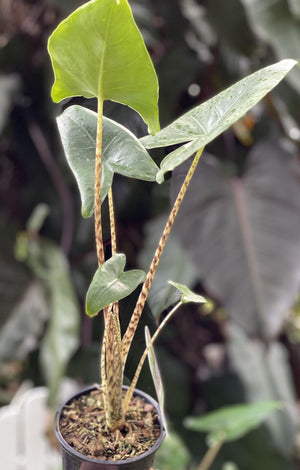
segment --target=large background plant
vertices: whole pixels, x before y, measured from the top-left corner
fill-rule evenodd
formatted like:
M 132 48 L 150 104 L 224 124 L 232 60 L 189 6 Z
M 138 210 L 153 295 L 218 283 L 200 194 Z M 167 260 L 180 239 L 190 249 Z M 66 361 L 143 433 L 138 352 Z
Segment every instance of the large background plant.
M 82 304 L 91 274 L 96 270 L 92 242 L 93 226 L 77 216 L 79 203 L 75 186 L 62 158 L 49 99 L 50 65 L 43 52 L 50 32 L 61 17 L 75 8 L 73 2 L 45 3 L 38 6 L 31 2 L 17 1 L 1 5 L 1 71 L 5 75 L 1 81 L 3 110 L 8 112 L 1 136 L 1 164 L 6 176 L 1 187 L 1 249 L 3 289 L 2 325 L 13 317 L 16 326 L 1 338 L 10 339 L 3 347 L 3 359 L 18 358 L 17 362 L 10 363 L 9 374 L 22 370 L 23 375 L 33 377 L 37 384 L 42 380 L 37 365 L 37 357 L 40 350 L 36 341 L 43 334 L 45 322 L 49 314 L 49 303 L 44 301 L 49 292 L 41 280 L 36 285 L 37 295 L 29 295 L 33 279 L 32 272 L 14 261 L 13 246 L 16 233 L 23 228 L 37 203 L 44 200 L 50 207 L 50 213 L 40 233 L 62 247 L 72 265 L 72 278 Z M 298 17 L 293 2 L 260 2 L 258 9 L 253 2 L 226 1 L 226 13 L 223 1 L 203 2 L 190 1 L 140 2 L 131 3 L 158 71 L 161 93 L 161 125 L 166 125 L 175 117 L 254 69 L 283 57 L 278 53 L 277 43 L 287 48 L 284 57 L 300 55 L 288 47 L 299 42 L 280 41 L 278 34 L 297 34 Z M 244 357 L 239 367 L 227 367 L 228 361 L 215 362 L 212 357 L 222 357 L 227 348 L 223 327 L 227 322 L 224 310 L 214 310 L 211 316 L 201 316 L 189 308 L 163 337 L 159 355 L 165 379 L 168 411 L 173 423 L 181 428 L 181 419 L 194 408 L 210 408 L 240 400 L 246 395 L 261 399 L 278 394 L 278 390 L 291 401 L 299 383 L 289 375 L 298 368 L 298 333 L 295 313 L 283 327 L 279 342 L 273 343 L 266 356 L 265 338 L 246 337 L 242 334 L 235 344 L 244 350 L 229 348 L 235 362 Z M 257 144 L 276 136 L 288 138 L 292 166 L 297 166 L 295 146 L 299 137 L 299 96 L 291 77 L 279 86 L 262 106 L 218 140 L 208 150 L 218 158 L 225 175 L 246 175 L 249 144 L 253 152 Z M 141 185 L 136 181 L 129 182 L 119 176 L 115 179 L 116 197 L 123 202 L 116 208 L 122 249 L 126 254 L 131 266 L 136 267 L 137 252 L 144 268 L 149 262 L 148 248 L 160 231 L 158 219 L 154 221 L 153 216 L 159 215 L 168 204 L 168 192 L 165 185 L 154 189 L 151 183 Z M 221 459 L 226 459 L 227 449 L 231 459 L 242 463 L 244 468 L 255 468 L 258 447 L 266 468 L 291 468 L 290 457 L 282 457 L 266 437 L 266 431 L 261 430 L 239 442 L 234 448 L 224 448 Z M 99 338 L 99 322 L 94 320 L 92 329 L 88 318 L 82 317 L 83 326 L 80 351 L 68 372 L 76 377 L 83 357 L 89 358 L 85 381 L 93 381 L 99 354 L 92 340 Z M 183 254 L 182 246 L 178 249 L 178 241 L 173 237 L 169 252 L 164 255 L 166 261 L 177 260 L 175 264 L 167 262 L 160 266 L 167 273 L 164 279 L 173 279 L 195 285 L 200 276 L 186 264 L 190 261 L 184 256 L 184 271 L 173 253 Z M 30 319 L 36 311 L 39 326 L 29 342 L 25 328 L 18 326 L 25 308 Z M 136 115 L 126 113 L 126 124 L 139 138 L 147 132 Z M 256 27 L 268 15 L 270 29 L 280 22 L 282 26 L 268 36 L 259 34 Z M 162 296 L 149 299 L 151 305 L 157 304 L 156 314 L 168 303 L 168 294 L 174 294 L 167 285 Z M 105 114 L 124 122 L 124 109 L 114 104 L 106 104 Z M 189 435 L 188 443 L 192 452 L 199 454 L 199 437 L 193 441 Z M 253 374 L 244 367 L 246 359 L 258 373 Z M 190 327 L 194 333 L 194 341 L 186 340 Z M 290 452 L 290 446 L 283 440 L 280 448 Z M 43 310 L 31 307 L 42 303 L 48 306 Z M 2 380 L 5 385 L 11 376 L 5 372 Z M 288 224 L 290 228 L 297 219 L 291 215 Z M 179 277 L 184 272 L 188 273 L 190 281 Z M 282 235 L 281 247 L 286 246 L 286 236 Z M 241 453 L 244 448 L 254 448 L 253 452 Z M 162 157 L 161 153 L 154 153 L 157 163 Z M 286 288 L 277 291 L 286 298 Z M 216 299 L 221 307 L 223 301 L 219 294 Z M 273 423 L 272 428 L 281 429 L 281 425 Z M 270 199 L 264 192 L 260 199 Z M 61 293 L 60 284 L 56 283 L 56 290 Z M 150 236 L 143 242 L 142 233 Z M 288 417 L 289 429 L 294 428 Z M 284 191 L 282 181 L 277 185 Z M 127 373 L 134 369 L 132 362 Z M 260 382 L 253 383 L 253 376 Z M 273 209 L 277 207 L 275 198 Z

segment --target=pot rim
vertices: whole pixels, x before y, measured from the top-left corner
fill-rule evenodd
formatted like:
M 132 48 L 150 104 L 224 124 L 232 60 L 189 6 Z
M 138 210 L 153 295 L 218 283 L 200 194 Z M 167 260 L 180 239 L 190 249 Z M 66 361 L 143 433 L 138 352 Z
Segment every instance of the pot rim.
M 96 390 L 100 387 L 95 385 L 84 388 L 78 393 L 69 398 L 59 409 L 56 414 L 55 421 L 55 432 L 60 444 L 64 449 L 67 452 L 87 462 L 96 464 L 115 465 L 129 464 L 141 460 L 154 453 L 155 453 L 162 443 L 166 434 L 166 430 L 163 424 L 162 414 L 158 402 L 148 394 L 138 389 L 134 389 L 134 396 L 138 395 L 154 406 L 158 414 L 161 432 L 159 437 L 153 446 L 145 452 L 133 458 L 121 460 L 102 460 L 95 458 L 89 457 L 81 453 L 76 450 L 66 442 L 60 431 L 59 424 L 60 419 L 63 408 L 76 398 L 82 395 L 87 394 L 91 391 Z M 121 389 L 128 390 L 128 386 L 123 385 Z

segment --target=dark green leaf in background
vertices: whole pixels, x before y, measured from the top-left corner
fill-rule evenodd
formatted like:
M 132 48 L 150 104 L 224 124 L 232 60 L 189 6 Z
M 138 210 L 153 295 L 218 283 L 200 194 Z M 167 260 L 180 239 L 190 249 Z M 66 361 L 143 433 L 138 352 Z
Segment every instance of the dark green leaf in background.
M 208 291 L 221 301 L 232 320 L 245 330 L 248 334 L 268 338 L 276 336 L 283 326 L 287 311 L 294 303 L 299 290 L 300 270 L 300 185 L 293 167 L 293 155 L 289 154 L 279 143 L 266 141 L 259 144 L 250 151 L 245 172 L 243 178 L 234 178 L 227 174 L 224 167 L 213 157 L 207 154 L 202 157 L 181 207 L 174 227 L 184 246 L 188 250 L 200 277 Z M 173 195 L 174 199 L 183 180 L 186 165 L 175 171 L 173 182 Z
M 20 306 L 22 318 L 20 316 L 18 327 L 26 320 L 35 321 L 36 325 L 31 329 L 33 334 L 43 319 L 42 312 L 46 309 L 49 315 L 49 320 L 40 347 L 40 359 L 43 371 L 49 391 L 49 404 L 53 407 L 57 406 L 58 392 L 61 379 L 65 373 L 67 365 L 71 357 L 75 352 L 79 344 L 80 311 L 72 280 L 70 275 L 69 264 L 62 250 L 52 241 L 39 238 L 30 238 L 25 233 L 18 240 L 17 252 L 19 257 L 23 259 L 43 285 L 43 290 L 38 283 L 33 284 L 34 290 L 30 292 L 31 296 L 27 301 L 28 305 Z M 38 206 L 31 218 L 31 222 L 40 207 Z M 29 299 L 32 305 L 28 304 Z M 28 323 L 26 328 L 30 328 Z M 21 330 L 26 331 L 25 327 Z M 28 334 L 27 339 L 31 338 Z
M 42 255 L 47 267 L 47 277 L 43 280 L 48 290 L 49 300 L 50 318 L 46 333 L 42 341 L 40 352 L 40 359 L 49 389 L 49 402 L 53 407 L 57 402 L 57 395 L 61 379 L 65 373 L 67 364 L 79 345 L 80 310 L 72 281 L 70 277 L 69 266 L 67 260 L 59 247 L 48 241 L 44 241 L 40 246 L 42 251 Z
M 231 406 L 222 408 L 213 412 L 208 413 L 201 417 L 189 417 L 184 421 L 185 426 L 194 431 L 207 432 L 209 433 L 208 439 L 210 443 L 233 441 L 240 438 L 254 428 L 259 426 L 273 411 L 283 408 L 280 402 L 268 401 L 266 402 L 259 402 L 251 404 L 244 404 Z
M 266 42 L 273 50 L 276 56 L 279 60 L 289 57 L 293 57 L 299 60 L 300 52 L 299 44 L 300 42 L 300 35 L 299 18 L 293 17 L 293 4 L 294 10 L 300 12 L 299 2 L 296 6 L 297 0 L 291 0 L 287 2 L 286 0 L 264 0 L 263 2 L 259 0 L 241 0 L 248 18 L 250 26 L 257 37 Z M 300 71 L 298 66 L 287 76 L 287 80 L 295 89 L 299 94 L 300 88 Z M 292 9 L 287 8 L 289 3 Z
M 16 304 L 13 310 L 9 311 L 9 317 L 7 321 L 0 331 L 0 362 L 16 360 L 24 360 L 30 352 L 37 348 L 41 336 L 46 322 L 49 317 L 49 307 L 47 304 L 47 299 L 44 286 L 38 281 L 32 281 L 28 286 L 23 296 Z

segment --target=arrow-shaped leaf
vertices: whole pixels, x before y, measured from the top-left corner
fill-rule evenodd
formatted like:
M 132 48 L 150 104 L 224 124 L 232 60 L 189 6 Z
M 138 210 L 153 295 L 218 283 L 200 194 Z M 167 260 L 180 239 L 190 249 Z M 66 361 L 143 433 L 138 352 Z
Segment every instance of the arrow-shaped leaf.
M 163 129 L 154 136 L 146 136 L 140 140 L 146 148 L 151 148 L 160 147 L 183 143 L 186 143 L 164 158 L 161 164 L 161 169 L 157 176 L 157 181 L 162 182 L 165 173 L 174 169 L 198 150 L 206 145 L 227 129 L 257 103 L 282 80 L 289 71 L 294 67 L 297 62 L 293 60 L 287 59 L 264 68 L 243 79 L 204 103 L 188 112 L 168 126 Z
M 192 430 L 205 432 L 209 432 L 208 440 L 212 444 L 218 442 L 223 442 L 232 441 L 240 438 L 253 429 L 259 426 L 273 411 L 281 409 L 282 407 L 281 402 L 271 401 L 264 402 L 258 402 L 250 404 L 235 405 L 222 408 L 216 411 L 207 414 L 202 417 L 190 417 L 186 419 L 184 423 L 186 427 Z
M 126 258 L 124 254 L 115 254 L 101 266 L 97 270 L 89 287 L 86 298 L 86 311 L 89 316 L 93 316 L 96 314 L 106 306 L 116 301 L 123 299 L 133 292 L 137 286 L 145 280 L 146 276 L 143 271 L 139 270 L 124 271 L 126 262 Z
M 182 293 L 181 300 L 182 303 L 187 303 L 191 302 L 196 303 L 205 303 L 206 299 L 190 290 L 188 287 L 182 284 L 171 281 L 167 281 L 176 288 Z
M 92 216 L 94 209 L 95 154 L 97 123 L 97 113 L 76 105 L 68 108 L 58 117 L 57 122 L 63 146 L 67 160 L 75 176 L 81 196 L 82 204 L 82 216 L 87 217 Z M 149 181 L 155 181 L 158 168 L 138 139 L 126 128 L 112 120 L 104 117 L 103 124 L 101 200 L 104 200 L 112 183 L 114 172 L 118 173 L 128 177 Z
M 68 97 L 83 96 L 87 98 L 96 97 L 102 101 L 109 99 L 129 106 L 137 111 L 148 125 L 151 133 L 159 131 L 158 110 L 158 83 L 156 74 L 142 37 L 134 21 L 130 7 L 127 0 L 93 0 L 83 5 L 73 12 L 70 16 L 60 23 L 49 39 L 48 47 L 55 75 L 55 80 L 52 90 L 52 98 L 56 102 Z

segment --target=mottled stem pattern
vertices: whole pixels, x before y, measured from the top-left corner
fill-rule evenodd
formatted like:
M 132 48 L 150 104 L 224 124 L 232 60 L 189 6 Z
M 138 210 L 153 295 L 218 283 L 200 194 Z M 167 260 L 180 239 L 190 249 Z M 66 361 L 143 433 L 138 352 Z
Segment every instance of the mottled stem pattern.
M 119 307 L 118 302 L 115 302 L 109 306 L 109 320 L 105 329 L 106 341 L 105 357 L 106 361 L 106 377 L 107 381 L 106 396 L 106 419 L 108 428 L 113 431 L 122 427 L 124 423 L 124 419 L 122 411 L 122 391 L 123 375 L 121 355 L 121 336 L 119 318 Z M 111 247 L 112 255 L 116 254 L 117 249 L 116 240 L 116 234 L 115 217 L 113 199 L 112 188 L 110 188 L 108 194 L 110 224 L 111 240 Z
M 116 254 L 117 252 L 117 240 L 116 231 L 115 216 L 113 198 L 112 188 L 110 187 L 108 194 L 109 210 L 110 225 L 111 239 L 111 249 L 112 255 Z M 118 318 L 119 314 L 119 305 L 116 301 L 113 305 L 113 311 L 114 313 Z M 119 333 L 121 336 L 120 329 L 120 324 L 118 328 L 119 329 Z
M 106 377 L 107 382 L 106 389 L 106 420 L 108 428 L 113 431 L 122 427 L 124 423 L 124 419 L 122 411 L 122 392 L 123 374 L 121 356 L 121 344 L 119 322 L 118 318 L 113 311 L 113 305 L 111 305 L 108 320 L 108 326 L 106 329 L 106 349 L 105 347 Z
M 114 304 L 104 308 L 104 334 L 101 355 L 101 374 L 107 425 L 112 431 L 123 426 L 122 403 L 122 370 L 120 329 L 118 315 L 118 305 Z M 98 104 L 97 136 L 96 141 L 95 176 L 95 200 L 94 204 L 95 218 L 95 234 L 98 265 L 101 266 L 105 261 L 102 230 L 101 201 L 101 186 L 102 144 L 103 112 L 103 101 L 99 99 Z M 112 192 L 110 188 L 109 195 L 109 206 L 112 241 L 112 253 L 116 252 L 116 237 L 114 211 L 113 207 Z
M 169 234 L 182 201 L 193 174 L 195 170 L 203 150 L 201 148 L 197 153 L 185 178 L 167 222 L 158 246 L 148 272 L 147 277 L 143 285 L 134 311 L 126 331 L 122 340 L 122 356 L 123 368 L 126 361 L 129 349 L 132 341 L 140 318 L 149 292 L 155 272 L 162 254 L 165 245 Z
M 105 262 L 102 230 L 101 203 L 101 177 L 102 169 L 101 171 L 102 157 L 102 138 L 103 116 L 103 102 L 99 98 L 98 103 L 98 110 L 97 131 L 96 146 L 95 169 L 95 196 L 94 203 L 95 225 L 95 234 L 98 265 L 100 266 Z

